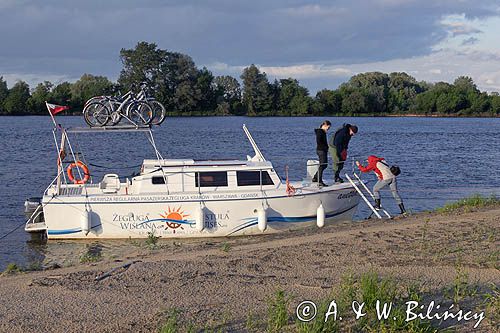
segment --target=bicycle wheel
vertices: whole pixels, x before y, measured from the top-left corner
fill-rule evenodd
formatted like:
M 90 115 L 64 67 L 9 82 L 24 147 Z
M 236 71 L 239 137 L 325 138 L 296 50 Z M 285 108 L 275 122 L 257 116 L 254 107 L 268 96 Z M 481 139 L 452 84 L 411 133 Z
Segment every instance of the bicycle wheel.
M 151 124 L 155 125 L 159 125 L 164 121 L 166 114 L 166 110 L 162 103 L 159 102 L 155 100 L 152 100 L 148 102 L 150 105 L 153 111 L 153 118 L 151 122 Z
M 141 101 L 135 101 L 130 103 L 130 104 L 127 108 L 127 113 L 132 121 L 137 124 L 148 125 L 150 124 L 153 118 L 153 111 L 151 107 L 147 102 Z
M 99 102 L 92 102 L 87 105 L 83 111 L 84 117 L 85 122 L 91 127 L 100 127 L 105 126 L 108 122 L 110 118 L 110 113 L 108 108 L 103 104 Z
M 84 107 L 85 107 L 91 103 L 96 102 L 104 102 L 106 100 L 106 96 L 96 96 L 91 98 L 85 102 Z
M 108 105 L 107 105 L 111 112 L 110 113 L 110 121 L 113 126 L 119 124 L 123 116 L 122 112 L 117 110 L 120 110 L 121 102 L 115 100 L 111 100 L 107 102 Z

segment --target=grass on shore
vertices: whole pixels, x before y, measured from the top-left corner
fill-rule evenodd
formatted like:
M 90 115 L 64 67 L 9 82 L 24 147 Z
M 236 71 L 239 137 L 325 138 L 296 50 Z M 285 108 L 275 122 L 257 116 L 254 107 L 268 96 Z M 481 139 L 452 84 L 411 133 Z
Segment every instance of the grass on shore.
M 260 318 L 256 315 L 248 315 L 245 325 L 245 331 L 252 332 L 266 332 L 270 333 L 285 332 L 314 333 L 351 331 L 360 332 L 405 332 L 422 333 L 439 332 L 438 328 L 434 327 L 430 322 L 418 319 L 410 322 L 405 321 L 406 315 L 403 305 L 405 300 L 421 301 L 421 297 L 418 292 L 420 288 L 416 286 L 405 287 L 397 284 L 392 279 L 380 277 L 377 273 L 369 272 L 359 276 L 349 275 L 344 277 L 340 287 L 333 289 L 329 298 L 318 303 L 318 311 L 316 317 L 308 322 L 300 322 L 294 317 L 295 309 L 291 309 L 292 303 L 292 297 L 281 290 L 276 291 L 267 301 L 267 316 Z M 192 323 L 186 324 L 179 321 L 179 311 L 175 310 L 167 313 L 166 319 L 159 331 L 163 333 L 186 332 L 223 332 L 232 331 L 228 321 L 214 329 L 206 328 L 198 328 Z M 377 299 L 382 303 L 392 302 L 393 306 L 390 320 L 379 320 L 376 316 L 376 309 Z M 356 320 L 348 314 L 351 310 L 351 303 L 354 299 L 365 305 L 366 316 Z M 331 314 L 325 322 L 325 315 L 330 309 L 332 299 L 336 302 L 339 314 L 346 314 L 342 320 L 334 320 Z
M 0 276 L 21 273 L 39 271 L 50 269 L 58 268 L 61 266 L 55 265 L 44 266 L 42 262 L 40 261 L 32 261 L 26 266 L 19 266 L 18 264 L 14 263 L 9 263 L 6 267 L 3 272 L 0 272 Z
M 410 322 L 405 322 L 406 316 L 405 309 L 403 305 L 407 300 L 421 302 L 420 287 L 415 285 L 409 286 L 398 285 L 392 278 L 380 277 L 376 272 L 368 272 L 356 277 L 352 275 L 344 276 L 340 287 L 334 289 L 329 299 L 323 301 L 318 307 L 318 314 L 311 322 L 296 322 L 292 332 L 309 333 L 353 331 L 358 332 L 405 332 L 422 333 L 439 332 L 438 328 L 432 326 L 431 322 L 418 319 Z M 377 300 L 382 304 L 392 304 L 392 309 L 390 313 L 390 318 L 379 320 L 376 312 Z M 365 304 L 363 310 L 367 315 L 357 319 L 352 317 L 351 308 L 353 300 Z M 338 314 L 335 321 L 333 315 L 326 317 L 327 312 L 331 310 L 332 300 L 336 302 Z M 338 320 L 342 316 L 342 321 Z
M 102 249 L 100 245 L 98 244 L 95 244 L 91 245 L 87 245 L 86 250 L 80 257 L 80 263 L 84 264 L 85 263 L 94 263 L 102 260 Z
M 401 332 L 420 333 L 453 332 L 458 326 L 448 324 L 443 327 L 441 322 L 418 319 L 406 321 L 406 302 L 411 300 L 423 304 L 428 304 L 429 294 L 425 293 L 423 285 L 413 284 L 409 285 L 398 283 L 393 279 L 381 276 L 375 272 L 369 272 L 359 275 L 348 275 L 344 276 L 340 285 L 333 288 L 327 298 L 317 302 L 317 314 L 310 322 L 301 322 L 297 319 L 295 306 L 301 302 L 282 290 L 278 290 L 267 299 L 267 312 L 264 317 L 254 313 L 250 313 L 243 324 L 241 320 L 230 321 L 228 317 L 218 324 L 214 325 L 197 326 L 196 324 L 183 322 L 180 317 L 181 311 L 177 309 L 172 309 L 166 312 L 166 316 L 163 326 L 158 330 L 162 333 L 189 332 L 229 332 L 234 330 L 249 332 L 265 332 L 269 333 L 286 332 L 308 333 L 343 332 Z M 494 327 L 498 324 L 500 309 L 500 290 L 495 286 L 486 293 L 480 292 L 477 285 L 470 283 L 467 272 L 461 268 L 457 268 L 456 277 L 453 284 L 443 290 L 446 295 L 446 289 L 452 293 L 444 296 L 459 307 L 460 303 L 467 304 L 477 311 L 485 310 L 487 322 L 481 324 L 484 330 Z M 382 304 L 392 304 L 389 316 L 385 319 L 378 319 L 377 314 L 377 300 Z M 353 300 L 364 303 L 363 312 L 367 314 L 360 318 L 355 318 L 351 308 Z M 335 300 L 337 314 L 333 315 L 332 300 Z
M 288 324 L 289 319 L 288 307 L 289 309 L 290 297 L 282 290 L 278 290 L 274 296 L 274 297 L 268 299 L 268 307 L 267 328 L 267 332 L 272 333 L 277 333 L 282 332 L 283 328 Z
M 489 197 L 485 197 L 481 195 L 477 194 L 472 196 L 447 204 L 442 207 L 436 209 L 436 212 L 441 213 L 450 213 L 454 212 L 459 211 L 469 212 L 475 209 L 491 205 L 499 204 L 500 200 L 495 196 L 493 195 Z
M 18 273 L 24 271 L 15 263 L 9 263 L 6 268 L 2 273 L 1 275 L 5 275 Z
M 162 236 L 156 236 L 155 232 L 153 231 L 147 233 L 147 237 L 148 236 L 145 242 L 146 245 L 152 250 L 157 249 L 158 247 L 158 242 L 161 237 Z
M 231 244 L 227 243 L 229 242 L 225 242 L 221 244 L 221 250 L 224 252 L 229 252 L 231 249 Z

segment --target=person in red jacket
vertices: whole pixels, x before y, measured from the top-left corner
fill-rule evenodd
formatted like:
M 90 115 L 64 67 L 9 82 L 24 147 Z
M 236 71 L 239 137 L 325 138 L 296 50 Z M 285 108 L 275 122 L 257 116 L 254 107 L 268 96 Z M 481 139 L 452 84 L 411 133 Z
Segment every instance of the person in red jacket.
M 398 205 L 403 215 L 406 211 L 402 200 L 397 190 L 397 182 L 396 177 L 391 171 L 391 169 L 384 159 L 371 154 L 368 158 L 368 164 L 365 168 L 359 161 L 356 161 L 356 164 L 361 171 L 366 173 L 367 172 L 374 171 L 376 174 L 378 179 L 377 183 L 373 186 L 373 191 L 375 199 L 375 208 L 380 209 L 381 202 L 380 195 L 379 191 L 384 187 L 389 186 L 392 194 Z

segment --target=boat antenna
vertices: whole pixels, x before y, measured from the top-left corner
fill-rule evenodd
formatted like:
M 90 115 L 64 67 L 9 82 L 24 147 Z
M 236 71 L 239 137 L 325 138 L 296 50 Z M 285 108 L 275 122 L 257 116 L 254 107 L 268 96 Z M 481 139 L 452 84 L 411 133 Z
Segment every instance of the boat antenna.
M 261 162 L 266 161 L 266 160 L 263 155 L 253 138 L 245 124 L 243 124 L 243 129 L 254 150 L 255 154 L 255 155 L 252 159 L 252 160 L 263 161 Z

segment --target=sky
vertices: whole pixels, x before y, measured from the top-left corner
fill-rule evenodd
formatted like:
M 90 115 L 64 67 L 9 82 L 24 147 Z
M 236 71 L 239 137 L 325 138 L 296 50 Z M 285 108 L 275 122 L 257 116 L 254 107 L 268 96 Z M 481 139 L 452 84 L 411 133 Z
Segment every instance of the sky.
M 352 0 L 320 1 L 278 0 L 274 1 L 204 0 L 144 0 L 140 1 L 124 0 L 0 0 L 0 73 L 11 87 L 17 80 L 25 80 L 32 87 L 45 80 L 57 83 L 76 80 L 84 73 L 106 76 L 114 81 L 118 78 L 121 67 L 119 52 L 122 48 L 131 49 L 140 41 L 154 42 L 161 48 L 190 55 L 199 68 L 205 66 L 216 75 L 231 75 L 238 78 L 243 68 L 253 63 L 266 72 L 270 80 L 291 77 L 296 78 L 313 93 L 323 88 L 333 89 L 356 73 L 372 71 L 390 72 L 405 71 L 419 80 L 452 82 L 459 75 L 471 76 L 482 91 L 500 91 L 500 1 L 496 0 Z

